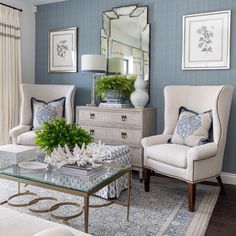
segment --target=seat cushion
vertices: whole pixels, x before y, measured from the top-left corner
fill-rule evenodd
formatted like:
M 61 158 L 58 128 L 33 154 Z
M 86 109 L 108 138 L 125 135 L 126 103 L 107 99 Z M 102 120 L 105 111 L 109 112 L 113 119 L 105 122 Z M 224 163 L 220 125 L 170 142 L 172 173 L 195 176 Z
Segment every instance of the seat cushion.
M 18 144 L 25 145 L 35 145 L 35 136 L 36 136 L 34 131 L 27 131 L 29 132 L 22 133 L 22 134 L 18 136 L 17 141 Z
M 173 166 L 181 168 L 186 168 L 187 166 L 187 152 L 190 148 L 190 147 L 182 145 L 174 144 L 159 144 L 161 145 L 156 145 L 148 147 L 146 150 L 146 156 L 150 158 L 151 159 Z

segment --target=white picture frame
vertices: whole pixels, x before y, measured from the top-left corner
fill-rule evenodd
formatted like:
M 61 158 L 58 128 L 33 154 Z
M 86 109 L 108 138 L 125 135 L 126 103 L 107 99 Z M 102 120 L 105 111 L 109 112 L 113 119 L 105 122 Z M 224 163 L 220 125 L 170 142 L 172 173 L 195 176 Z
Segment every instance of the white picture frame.
M 77 72 L 77 38 L 78 30 L 77 26 L 72 28 L 68 28 L 58 29 L 49 30 L 48 36 L 49 40 L 49 46 L 48 61 L 49 61 L 48 65 L 48 69 L 49 73 L 68 72 Z
M 183 16 L 182 49 L 182 70 L 193 70 L 216 69 L 230 69 L 230 35 L 231 13 L 230 9 L 229 10 L 221 11 L 204 13 L 187 15 Z

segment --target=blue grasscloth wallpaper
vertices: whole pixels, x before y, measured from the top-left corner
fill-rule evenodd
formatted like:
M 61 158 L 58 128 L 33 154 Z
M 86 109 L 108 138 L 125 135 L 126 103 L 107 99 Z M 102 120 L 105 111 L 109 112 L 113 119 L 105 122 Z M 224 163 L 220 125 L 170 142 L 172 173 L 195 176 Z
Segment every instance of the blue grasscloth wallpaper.
M 161 133 L 163 129 L 163 112 L 164 108 L 163 93 L 164 86 L 169 85 L 180 85 L 184 84 L 195 85 L 233 84 L 236 88 L 236 47 L 234 42 L 236 41 L 236 0 L 133 0 L 68 0 L 68 1 L 39 6 L 36 16 L 36 83 L 55 84 L 75 84 L 78 86 L 76 100 L 76 105 L 84 105 L 90 101 L 90 96 L 91 80 L 89 75 L 78 73 L 66 73 L 48 74 L 48 30 L 57 28 L 72 27 L 79 27 L 78 48 L 78 65 L 80 71 L 80 58 L 82 54 L 96 53 L 100 53 L 100 29 L 102 25 L 102 12 L 117 6 L 123 6 L 132 4 L 149 5 L 149 22 L 151 25 L 151 95 L 150 106 L 157 107 L 157 133 Z M 223 10 L 228 10 L 232 9 L 231 36 L 231 70 L 181 71 L 182 45 L 182 16 L 186 14 Z M 227 143 L 223 168 L 223 171 L 228 172 L 236 173 L 236 111 L 235 107 L 236 99 L 236 95 L 234 95 L 232 106 Z

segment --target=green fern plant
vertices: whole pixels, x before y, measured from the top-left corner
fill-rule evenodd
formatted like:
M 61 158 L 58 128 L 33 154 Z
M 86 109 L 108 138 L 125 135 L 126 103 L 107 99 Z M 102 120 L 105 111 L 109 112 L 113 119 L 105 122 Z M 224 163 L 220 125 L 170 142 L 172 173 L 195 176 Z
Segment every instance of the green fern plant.
M 42 126 L 41 130 L 39 130 L 35 131 L 36 135 L 35 143 L 43 150 L 47 152 L 50 155 L 54 148 L 58 147 L 59 144 L 63 147 L 66 143 L 69 148 L 73 149 L 76 143 L 78 146 L 82 146 L 83 142 L 86 145 L 92 142 L 93 138 L 87 131 L 80 127 L 75 125 L 76 124 L 71 124 L 67 123 L 65 119 L 59 119 L 53 118 L 53 123 L 45 122 Z
M 97 95 L 101 97 L 104 97 L 106 93 L 110 92 L 111 91 L 116 91 L 122 95 L 127 98 L 129 98 L 130 94 L 134 91 L 134 84 L 136 77 L 137 76 L 133 76 L 129 78 L 125 75 L 112 75 L 108 76 L 103 76 L 97 81 L 95 90 Z

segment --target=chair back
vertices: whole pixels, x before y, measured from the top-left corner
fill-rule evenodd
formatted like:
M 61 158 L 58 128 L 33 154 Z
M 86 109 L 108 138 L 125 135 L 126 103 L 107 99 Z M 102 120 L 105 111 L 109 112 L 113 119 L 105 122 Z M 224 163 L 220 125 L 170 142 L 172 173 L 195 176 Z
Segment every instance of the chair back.
M 224 85 L 222 86 L 169 86 L 165 87 L 164 91 L 165 103 L 165 123 L 164 134 L 168 134 L 172 135 L 176 126 L 178 118 L 179 112 L 179 108 L 183 106 L 190 110 L 191 110 L 201 113 L 212 109 L 213 123 L 213 141 L 220 146 L 220 148 L 224 150 L 225 143 L 227 132 L 228 123 L 233 93 L 234 88 L 229 85 Z
M 66 98 L 65 105 L 65 119 L 70 123 L 74 122 L 74 101 L 76 89 L 75 85 L 56 85 L 36 84 L 22 84 L 21 87 L 22 101 L 21 105 L 20 122 L 21 125 L 31 125 L 32 123 L 32 117 L 31 98 L 33 97 L 39 100 L 41 100 L 47 102 L 58 99 L 59 98 L 64 97 Z

